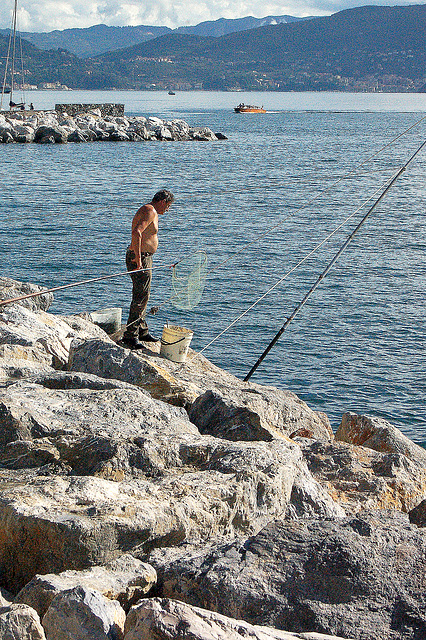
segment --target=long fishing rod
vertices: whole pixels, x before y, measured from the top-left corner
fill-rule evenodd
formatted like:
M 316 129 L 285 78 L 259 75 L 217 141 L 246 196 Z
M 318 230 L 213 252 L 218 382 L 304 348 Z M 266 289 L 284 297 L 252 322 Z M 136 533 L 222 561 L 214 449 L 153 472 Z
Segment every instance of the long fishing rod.
M 277 342 L 287 327 L 307 301 L 325 277 L 367 219 L 408 166 L 426 144 L 426 139 L 415 152 L 399 170 L 394 176 L 382 193 L 376 200 L 367 212 L 360 222 L 328 264 L 317 280 L 274 337 L 262 354 L 258 359 L 244 379 L 247 382 Z
M 100 281 L 122 276 L 127 275 L 138 272 L 149 271 L 153 268 L 148 268 L 146 269 L 138 269 L 130 271 L 122 272 L 85 280 L 56 287 L 51 288 L 17 297 L 6 300 L 0 300 L 0 306 L 3 306 L 7 304 L 16 302 L 33 297 L 41 296 L 45 294 L 73 287 L 80 286 L 86 284 Z

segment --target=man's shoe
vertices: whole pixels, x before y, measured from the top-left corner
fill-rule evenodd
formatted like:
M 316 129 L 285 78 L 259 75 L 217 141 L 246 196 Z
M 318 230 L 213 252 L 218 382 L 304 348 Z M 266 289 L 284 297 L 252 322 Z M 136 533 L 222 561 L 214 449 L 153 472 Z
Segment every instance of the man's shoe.
M 148 333 L 143 335 L 140 334 L 139 336 L 139 340 L 143 342 L 158 342 L 159 340 L 159 338 L 157 338 Z
M 121 346 L 132 350 L 142 349 L 144 348 L 144 344 L 137 339 L 135 338 L 124 338 L 124 337 L 117 343 Z

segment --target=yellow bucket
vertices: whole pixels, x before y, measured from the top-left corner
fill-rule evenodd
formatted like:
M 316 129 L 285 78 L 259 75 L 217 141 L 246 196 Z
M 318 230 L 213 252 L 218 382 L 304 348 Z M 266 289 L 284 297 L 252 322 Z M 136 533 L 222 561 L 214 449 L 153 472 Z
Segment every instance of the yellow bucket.
M 164 325 L 162 334 L 160 354 L 172 361 L 178 363 L 185 362 L 188 352 L 190 343 L 192 339 L 193 333 L 192 331 L 183 327 L 170 325 L 168 326 Z

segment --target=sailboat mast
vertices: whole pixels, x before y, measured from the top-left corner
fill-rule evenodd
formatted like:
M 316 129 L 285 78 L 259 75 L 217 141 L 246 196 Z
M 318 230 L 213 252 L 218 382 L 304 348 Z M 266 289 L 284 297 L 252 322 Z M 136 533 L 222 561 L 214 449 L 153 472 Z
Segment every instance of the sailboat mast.
M 10 102 L 13 102 L 14 84 L 15 70 L 16 48 L 16 40 L 17 18 L 17 0 L 15 0 L 14 5 L 12 27 L 12 33 L 13 31 L 12 40 L 13 44 L 12 49 L 12 61 L 11 74 L 12 72 L 11 79 L 11 85 Z

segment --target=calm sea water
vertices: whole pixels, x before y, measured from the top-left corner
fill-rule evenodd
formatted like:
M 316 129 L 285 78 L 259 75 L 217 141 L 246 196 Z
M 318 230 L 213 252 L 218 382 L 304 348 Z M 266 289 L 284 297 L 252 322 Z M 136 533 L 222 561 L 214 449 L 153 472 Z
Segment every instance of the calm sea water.
M 156 257 L 151 304 L 159 305 L 171 295 L 170 264 L 200 249 L 207 250 L 211 272 L 200 305 L 185 313 L 167 305 L 150 321 L 152 332 L 160 334 L 165 321 L 194 329 L 193 348 L 200 350 L 265 293 L 348 216 L 357 210 L 411 155 L 426 137 L 425 120 L 373 158 L 367 159 L 426 115 L 426 95 L 303 93 L 177 93 L 174 97 L 162 92 L 34 92 L 28 95 L 37 108 L 51 108 L 58 102 L 123 102 L 127 113 L 185 119 L 193 126 L 208 126 L 227 135 L 229 140 L 212 143 L 100 143 L 58 146 L 0 145 L 2 194 L 0 275 L 41 284 L 49 287 L 125 270 L 124 255 L 133 214 L 158 188 L 169 187 L 176 195 L 176 203 L 161 221 L 160 247 Z M 316 410 L 325 411 L 336 429 L 346 410 L 384 417 L 420 444 L 426 441 L 425 329 L 424 312 L 426 292 L 425 156 L 422 152 L 398 181 L 255 373 L 251 380 L 292 390 Z M 243 378 L 294 309 L 367 209 L 362 207 L 356 217 L 204 352 L 210 360 Z M 128 276 L 57 293 L 51 311 L 62 314 L 120 306 L 126 318 L 130 293 Z M 240 101 L 264 105 L 268 114 L 234 114 L 231 108 Z M 358 167 L 349 177 L 332 186 L 341 176 Z

